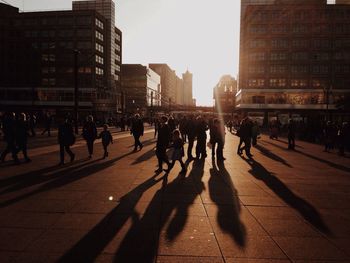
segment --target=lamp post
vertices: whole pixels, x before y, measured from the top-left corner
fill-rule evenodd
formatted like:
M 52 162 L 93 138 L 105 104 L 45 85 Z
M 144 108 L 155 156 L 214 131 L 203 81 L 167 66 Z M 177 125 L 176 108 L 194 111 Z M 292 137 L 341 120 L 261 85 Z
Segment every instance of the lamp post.
M 329 119 L 329 103 L 330 93 L 332 89 L 332 85 L 329 86 L 325 87 L 323 87 L 323 89 L 325 98 L 324 98 L 326 106 L 326 121 L 330 120 Z
M 78 112 L 79 104 L 78 106 L 79 101 L 79 97 L 78 82 L 78 56 L 80 52 L 79 51 L 75 49 L 74 52 L 74 111 L 75 129 L 75 133 L 78 134 Z

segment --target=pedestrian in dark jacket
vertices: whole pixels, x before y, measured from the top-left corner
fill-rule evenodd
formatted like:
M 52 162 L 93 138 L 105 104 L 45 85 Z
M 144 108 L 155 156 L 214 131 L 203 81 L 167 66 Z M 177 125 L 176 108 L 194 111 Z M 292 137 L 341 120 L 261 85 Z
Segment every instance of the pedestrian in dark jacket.
M 170 129 L 167 123 L 168 119 L 164 115 L 160 120 L 160 125 L 159 125 L 157 141 L 156 146 L 156 154 L 158 161 L 158 169 L 154 172 L 159 173 L 163 171 L 163 165 L 164 161 L 168 166 L 168 170 L 170 165 L 166 152 L 166 151 L 170 141 Z
M 107 149 L 109 144 L 112 143 L 113 145 L 113 138 L 109 130 L 108 129 L 108 125 L 104 123 L 103 130 L 99 135 L 99 136 L 97 137 L 102 139 L 102 143 L 104 151 L 104 155 L 103 158 L 104 158 L 108 157 L 108 153 Z
M 208 130 L 208 126 L 206 122 L 202 117 L 198 117 L 197 120 L 196 134 L 197 138 L 196 153 L 196 159 L 204 158 L 204 160 L 207 156 L 206 149 L 206 142 L 207 136 L 206 131 Z
M 15 163 L 19 164 L 19 160 L 18 160 L 15 142 L 15 114 L 12 112 L 6 114 L 3 120 L 2 129 L 3 129 L 4 139 L 6 143 L 6 147 L 4 151 L 2 152 L 1 157 L 1 161 L 4 162 L 8 153 L 12 153 L 12 157 L 15 162 Z
M 181 120 L 180 119 L 179 128 L 181 135 L 181 137 L 184 143 L 187 141 L 187 128 L 188 122 L 186 116 L 183 116 Z
M 32 160 L 28 157 L 27 152 L 28 130 L 28 125 L 26 120 L 26 116 L 24 113 L 20 113 L 18 119 L 16 122 L 15 135 L 15 139 L 17 147 L 17 152 L 16 150 L 17 155 L 21 150 L 22 152 L 26 162 L 30 162 Z
M 94 124 L 93 116 L 89 115 L 87 118 L 87 122 L 84 124 L 82 134 L 83 137 L 86 141 L 87 146 L 89 155 L 89 158 L 92 158 L 93 152 L 94 141 L 96 140 L 97 136 L 97 130 L 95 122 Z
M 252 157 L 252 154 L 250 153 L 252 136 L 252 122 L 249 117 L 247 117 L 242 120 L 239 130 L 240 143 L 238 147 L 237 153 L 241 155 L 244 148 L 246 154 L 249 158 Z M 244 147 L 241 147 L 242 143 L 244 143 Z
M 66 151 L 70 157 L 70 161 L 73 162 L 75 158 L 75 154 L 71 151 L 70 146 L 72 146 L 75 142 L 75 137 L 71 120 L 66 118 L 65 122 L 60 125 L 58 131 L 58 141 L 60 148 L 60 165 L 64 165 L 64 151 Z
M 216 158 L 215 157 L 215 151 L 216 149 L 216 154 L 218 162 L 219 161 L 224 161 L 225 159 L 223 155 L 223 151 L 225 139 L 225 129 L 223 124 L 219 119 L 215 119 L 213 122 L 210 135 L 211 142 L 212 148 L 212 159 Z
M 187 130 L 186 132 L 188 136 L 188 142 L 187 157 L 189 160 L 193 159 L 192 150 L 196 136 L 196 129 L 197 123 L 193 116 L 191 115 L 187 123 Z
M 35 130 L 36 122 L 36 118 L 35 114 L 31 114 L 29 117 L 29 129 L 31 132 L 31 136 L 34 137 L 36 136 Z
M 42 133 L 43 136 L 47 131 L 49 138 L 51 135 L 51 131 L 52 119 L 52 115 L 51 117 L 50 113 L 47 112 L 45 116 L 44 122 L 45 124 L 45 128 Z
M 131 134 L 133 135 L 134 139 L 134 151 L 137 151 L 138 146 L 140 149 L 140 151 L 143 147 L 142 143 L 140 141 L 140 137 L 144 135 L 144 126 L 139 114 L 135 114 L 135 116 L 132 122 L 131 129 Z
M 172 139 L 173 143 L 171 147 L 173 148 L 173 151 L 171 159 L 172 159 L 172 163 L 169 166 L 169 167 L 165 172 L 169 173 L 170 171 L 174 166 L 176 161 L 179 161 L 181 165 L 182 168 L 181 173 L 187 172 L 186 171 L 186 167 L 182 159 L 184 155 L 184 149 L 183 147 L 184 143 L 182 139 L 180 137 L 180 131 L 178 130 L 174 130 L 172 134 L 173 134 L 173 138 Z

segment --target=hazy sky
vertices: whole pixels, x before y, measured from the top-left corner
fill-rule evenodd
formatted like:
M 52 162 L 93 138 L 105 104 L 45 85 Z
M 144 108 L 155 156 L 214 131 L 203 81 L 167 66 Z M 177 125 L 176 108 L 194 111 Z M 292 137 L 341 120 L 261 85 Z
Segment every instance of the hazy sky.
M 194 96 L 197 100 L 197 105 L 212 105 L 212 90 L 223 74 L 232 74 L 235 78 L 238 72 L 240 0 L 113 0 L 116 4 L 116 23 L 123 33 L 123 63 L 139 63 L 145 65 L 149 63 L 166 63 L 175 70 L 179 76 L 188 69 L 194 74 Z M 71 0 L 6 0 L 7 2 L 27 11 L 38 10 L 71 9 Z

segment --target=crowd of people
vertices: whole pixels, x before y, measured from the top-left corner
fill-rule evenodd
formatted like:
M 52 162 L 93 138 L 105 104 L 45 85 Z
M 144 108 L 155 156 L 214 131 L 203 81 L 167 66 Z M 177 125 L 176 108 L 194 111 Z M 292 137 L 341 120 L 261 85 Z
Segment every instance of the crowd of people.
M 252 158 L 251 147 L 256 145 L 260 134 L 260 128 L 257 122 L 247 116 L 240 120 L 230 120 L 225 123 L 223 119 L 203 116 L 188 115 L 177 118 L 170 116 L 164 116 L 153 119 L 150 123 L 154 125 L 154 138 L 157 138 L 156 147 L 156 156 L 158 160 L 158 168 L 156 172 L 163 172 L 163 164 L 167 164 L 166 172 L 170 172 L 178 160 L 184 173 L 187 169 L 183 159 L 185 155 L 184 144 L 188 142 L 187 153 L 187 160 L 206 158 L 208 145 L 211 150 L 211 156 L 219 162 L 225 161 L 224 152 L 226 124 L 228 130 L 240 138 L 237 150 L 238 155 L 245 153 L 248 158 Z M 7 155 L 11 154 L 15 163 L 20 164 L 18 154 L 22 151 L 25 162 L 30 162 L 27 149 L 28 136 L 36 136 L 35 128 L 36 122 L 35 115 L 17 114 L 9 112 L 3 116 L 1 124 L 3 136 L 6 145 L 1 155 L 1 162 L 5 161 Z M 108 146 L 113 143 L 113 138 L 107 123 L 103 125 L 103 130 L 99 133 L 93 116 L 89 115 L 83 124 L 81 136 L 86 142 L 88 157 L 92 158 L 94 151 L 94 144 L 97 139 L 101 139 L 103 148 L 103 158 L 108 158 Z M 340 155 L 344 155 L 346 150 L 350 149 L 349 139 L 350 135 L 349 125 L 345 123 L 338 127 L 328 121 L 323 130 L 325 147 L 327 152 L 337 147 Z M 71 163 L 76 158 L 71 149 L 77 139 L 73 127 L 73 120 L 68 116 L 58 126 L 58 133 L 57 137 L 60 151 L 59 165 L 65 164 L 65 152 L 69 156 Z M 143 149 L 141 138 L 144 134 L 144 127 L 143 118 L 136 113 L 133 117 L 120 119 L 121 131 L 129 130 L 134 138 L 134 152 Z M 291 118 L 286 126 L 288 142 L 288 149 L 295 150 L 295 140 L 299 131 L 297 123 Z M 269 125 L 270 139 L 277 139 L 281 131 L 281 125 L 277 120 Z M 46 114 L 44 120 L 44 128 L 41 134 L 51 136 L 52 116 Z M 206 138 L 209 133 L 209 142 Z

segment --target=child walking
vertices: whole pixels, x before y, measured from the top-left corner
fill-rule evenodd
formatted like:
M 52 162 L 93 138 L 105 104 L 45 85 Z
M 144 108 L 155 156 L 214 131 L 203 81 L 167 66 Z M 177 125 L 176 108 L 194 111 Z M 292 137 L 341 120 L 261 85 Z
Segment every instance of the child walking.
M 174 149 L 172 156 L 172 162 L 169 166 L 169 167 L 165 172 L 169 173 L 174 166 L 176 161 L 179 161 L 181 165 L 182 168 L 181 173 L 185 172 L 186 171 L 186 167 L 182 159 L 182 158 L 184 155 L 184 150 L 183 145 L 184 145 L 183 141 L 180 137 L 180 131 L 178 130 L 174 130 L 173 133 L 173 144 L 172 146 Z
M 103 131 L 99 134 L 98 138 L 100 138 L 102 139 L 102 143 L 104 151 L 104 154 L 103 159 L 105 159 L 108 155 L 108 153 L 107 148 L 110 143 L 114 144 L 113 143 L 113 138 L 109 130 L 108 131 L 108 126 L 109 125 L 105 124 L 103 126 Z

